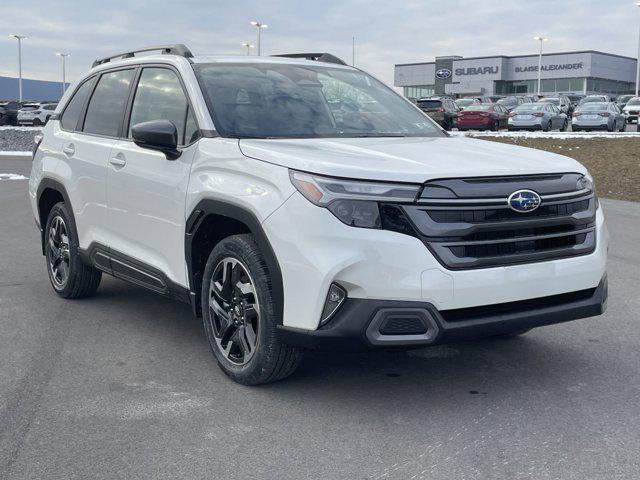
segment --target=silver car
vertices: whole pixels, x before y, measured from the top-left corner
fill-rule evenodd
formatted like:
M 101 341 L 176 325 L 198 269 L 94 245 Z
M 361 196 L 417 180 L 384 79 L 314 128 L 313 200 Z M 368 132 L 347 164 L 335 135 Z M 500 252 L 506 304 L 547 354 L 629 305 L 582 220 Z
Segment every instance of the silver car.
M 510 114 L 508 121 L 508 130 L 540 130 L 547 131 L 555 129 L 562 131 L 566 131 L 568 124 L 568 117 L 555 106 L 551 103 L 539 102 L 534 103 L 523 104 L 515 108 Z
M 623 113 L 627 116 L 627 123 L 638 122 L 640 128 L 640 122 L 637 121 L 640 115 L 640 97 L 634 97 L 629 99 L 623 109 Z
M 580 105 L 573 114 L 572 127 L 572 131 L 589 130 L 593 130 L 624 131 L 626 124 L 626 116 L 622 114 L 614 102 L 590 102 Z

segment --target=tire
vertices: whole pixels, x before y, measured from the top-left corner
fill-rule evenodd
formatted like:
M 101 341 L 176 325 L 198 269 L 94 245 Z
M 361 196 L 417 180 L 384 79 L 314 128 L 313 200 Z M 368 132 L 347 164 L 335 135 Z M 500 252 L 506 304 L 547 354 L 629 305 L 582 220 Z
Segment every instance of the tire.
M 451 131 L 452 127 L 450 121 L 445 119 L 443 122 L 443 129 L 447 131 Z
M 491 127 L 490 130 L 496 132 L 499 130 L 499 122 L 500 121 L 496 120 Z
M 614 132 L 615 130 L 615 122 L 611 125 L 607 125 L 606 130 L 609 132 Z
M 569 120 L 565 119 L 563 125 L 560 129 L 561 132 L 566 132 L 568 127 L 568 121 Z
M 43 125 L 42 121 L 38 118 L 35 118 L 33 121 L 33 126 L 39 126 Z
M 71 210 L 61 201 L 54 206 L 49 213 L 45 227 L 45 256 L 48 275 L 54 291 L 63 298 L 72 299 L 89 297 L 95 293 L 99 286 L 101 279 L 101 272 L 93 267 L 85 265 L 81 260 L 78 251 L 78 236 L 75 229 Z
M 551 130 L 552 128 L 552 122 L 549 120 L 546 125 L 541 129 L 546 132 L 547 132 Z
M 50 119 L 50 115 L 48 116 L 46 116 L 45 120 L 45 124 L 47 124 Z
M 208 258 L 203 276 L 201 295 L 203 323 L 209 345 L 219 366 L 225 374 L 236 382 L 245 385 L 258 385 L 277 381 L 286 378 L 296 370 L 302 357 L 301 350 L 281 342 L 277 329 L 271 278 L 263 256 L 251 234 L 229 236 L 215 246 Z

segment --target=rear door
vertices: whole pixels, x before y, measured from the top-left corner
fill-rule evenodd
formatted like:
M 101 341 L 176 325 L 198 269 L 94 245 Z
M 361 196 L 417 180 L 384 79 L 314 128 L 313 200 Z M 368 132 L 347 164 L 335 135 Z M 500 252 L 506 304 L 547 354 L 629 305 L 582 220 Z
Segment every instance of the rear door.
M 71 132 L 63 138 L 61 147 L 63 156 L 68 159 L 74 180 L 70 182 L 76 201 L 72 198 L 81 246 L 86 249 L 93 243 L 109 245 L 109 238 L 107 224 L 106 192 L 107 166 L 110 152 L 115 144 L 120 131 L 127 101 L 136 69 L 129 68 L 103 73 L 95 79 L 88 103 L 81 112 L 75 131 Z M 62 116 L 61 127 L 65 128 L 65 117 L 68 106 Z
M 123 138 L 113 148 L 109 161 L 107 188 L 107 199 L 109 214 L 110 244 L 113 255 L 121 254 L 122 263 L 116 258 L 112 259 L 114 274 L 159 290 L 165 290 L 164 277 L 182 286 L 187 286 L 184 257 L 185 211 L 185 201 L 192 160 L 196 149 L 195 143 L 199 138 L 199 131 L 178 73 L 167 66 L 146 66 L 141 69 L 125 124 Z M 140 147 L 131 140 L 131 127 L 139 123 L 161 119 L 171 121 L 177 127 L 180 146 L 182 153 L 177 159 L 170 160 L 161 152 Z

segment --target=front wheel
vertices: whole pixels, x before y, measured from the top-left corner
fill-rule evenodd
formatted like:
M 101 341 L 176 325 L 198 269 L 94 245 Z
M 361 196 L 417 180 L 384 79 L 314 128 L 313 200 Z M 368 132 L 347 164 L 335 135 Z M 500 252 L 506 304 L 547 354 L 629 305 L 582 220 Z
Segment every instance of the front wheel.
M 39 118 L 35 118 L 33 121 L 33 125 L 36 126 L 41 126 L 43 124 L 41 120 Z
M 296 370 L 301 358 L 301 350 L 281 342 L 277 329 L 277 320 L 274 310 L 272 280 L 263 256 L 251 234 L 229 236 L 214 247 L 209 257 L 204 271 L 201 295 L 204 327 L 211 350 L 224 373 L 238 383 L 246 385 L 256 385 L 273 382 L 289 376 Z

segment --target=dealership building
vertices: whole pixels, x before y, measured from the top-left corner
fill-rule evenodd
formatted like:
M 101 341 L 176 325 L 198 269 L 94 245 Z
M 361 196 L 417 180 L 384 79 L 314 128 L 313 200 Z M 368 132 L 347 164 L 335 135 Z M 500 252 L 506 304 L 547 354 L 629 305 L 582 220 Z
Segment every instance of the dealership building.
M 460 96 L 483 95 L 499 95 L 537 93 L 538 65 L 538 54 L 531 55 L 478 57 L 466 58 L 458 56 L 435 57 L 435 61 L 395 65 L 394 86 L 403 88 L 405 97 L 412 99 L 433 95 L 451 95 Z M 637 62 L 635 58 L 595 51 L 576 51 L 574 52 L 552 53 L 542 54 L 541 83 L 541 94 L 549 94 L 558 92 L 583 94 L 602 93 L 615 95 L 633 93 L 635 88 Z

